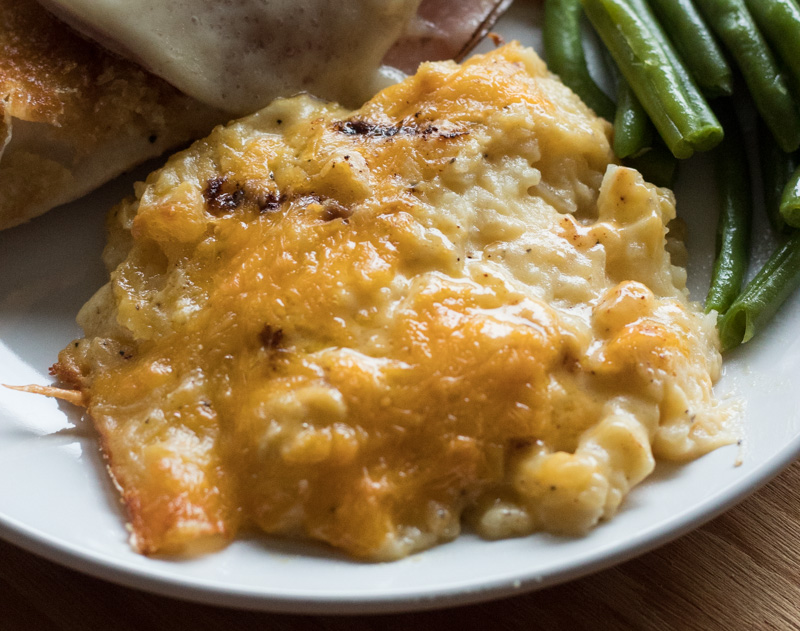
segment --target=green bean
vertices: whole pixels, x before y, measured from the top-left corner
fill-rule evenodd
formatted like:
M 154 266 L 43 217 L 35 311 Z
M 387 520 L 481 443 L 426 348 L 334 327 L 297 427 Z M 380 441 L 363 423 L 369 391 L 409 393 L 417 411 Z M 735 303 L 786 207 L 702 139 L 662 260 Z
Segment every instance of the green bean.
M 733 74 L 719 45 L 691 0 L 648 0 L 649 4 L 670 36 L 670 38 L 682 59 L 702 90 L 711 97 L 730 95 L 733 91 Z
M 746 4 L 757 25 L 769 41 L 773 48 L 788 66 L 796 81 L 800 82 L 800 9 L 793 0 L 746 0 Z
M 788 180 L 782 193 L 779 208 L 779 214 L 788 225 L 794 228 L 800 227 L 800 168 L 796 168 Z
M 675 49 L 661 24 L 654 14 L 645 0 L 627 0 L 628 3 L 648 28 L 651 36 L 655 38 L 662 47 L 676 72 L 686 86 L 691 86 L 695 89 L 686 91 L 696 108 L 710 109 L 705 99 L 697 87 L 696 81 Z
M 545 18 L 543 33 L 546 60 L 551 71 L 559 75 L 565 85 L 569 87 L 590 107 L 599 115 L 610 121 L 614 117 L 615 106 L 612 100 L 596 84 L 589 74 L 582 43 L 581 24 L 582 9 L 580 0 L 547 0 L 545 7 Z
M 778 247 L 766 263 L 718 322 L 718 328 L 723 350 L 729 350 L 750 340 L 774 315 L 783 303 L 800 285 L 800 231 L 795 231 L 787 241 Z
M 636 9 L 628 0 L 582 0 L 584 10 L 665 142 L 676 158 L 688 158 L 697 150 L 707 150 L 719 143 L 723 135 L 722 128 L 683 66 L 672 61 L 678 57 L 639 16 Z
M 614 122 L 614 130 L 613 147 L 616 154 L 619 158 L 633 157 L 652 146 L 652 126 L 646 112 L 624 77 L 620 76 L 618 80 L 617 107 Z
M 720 314 L 725 313 L 741 291 L 742 282 L 747 271 L 752 203 L 749 171 L 744 142 L 734 112 L 727 102 L 717 112 L 726 130 L 725 139 L 715 152 L 715 177 L 720 199 L 717 229 L 716 255 L 711 284 L 705 303 L 706 311 L 716 310 Z
M 784 151 L 795 151 L 800 145 L 800 114 L 789 90 L 786 79 L 780 70 L 769 48 L 754 21 L 743 0 L 696 0 L 699 7 L 713 29 L 734 57 L 744 77 L 758 110 Z
M 764 202 L 767 215 L 774 230 L 781 233 L 791 231 L 780 212 L 781 198 L 788 182 L 798 165 L 796 154 L 784 152 L 778 145 L 762 121 L 758 127 L 759 157 L 764 193 Z

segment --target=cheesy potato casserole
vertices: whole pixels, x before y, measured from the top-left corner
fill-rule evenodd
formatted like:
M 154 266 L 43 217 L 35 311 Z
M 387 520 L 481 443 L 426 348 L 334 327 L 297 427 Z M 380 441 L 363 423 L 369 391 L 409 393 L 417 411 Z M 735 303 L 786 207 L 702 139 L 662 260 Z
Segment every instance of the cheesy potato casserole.
M 724 408 L 712 396 L 721 365 L 713 319 L 687 298 L 685 271 L 671 260 L 667 225 L 675 216 L 673 195 L 615 163 L 609 144 L 610 127 L 548 71 L 533 51 L 512 44 L 459 65 L 449 62 L 423 64 L 416 75 L 380 93 L 355 112 L 306 96 L 279 100 L 258 113 L 221 128 L 168 161 L 109 215 L 110 239 L 104 255 L 111 278 L 78 315 L 86 335 L 62 351 L 54 370 L 89 409 L 130 516 L 133 544 L 143 553 L 193 552 L 222 544 L 244 528 L 320 540 L 366 560 L 396 559 L 457 536 L 463 523 L 489 539 L 545 531 L 577 535 L 614 514 L 630 489 L 652 473 L 655 459 L 692 459 L 730 440 Z

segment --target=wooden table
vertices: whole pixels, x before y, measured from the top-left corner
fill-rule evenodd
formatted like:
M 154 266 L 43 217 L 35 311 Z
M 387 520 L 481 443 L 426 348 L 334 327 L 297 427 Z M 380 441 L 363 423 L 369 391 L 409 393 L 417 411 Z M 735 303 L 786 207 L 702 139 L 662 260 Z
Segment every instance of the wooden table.
M 515 629 L 559 631 L 608 630 L 800 630 L 800 461 L 738 507 L 683 538 L 621 566 L 558 587 L 484 604 L 416 614 L 354 617 L 283 615 L 238 611 L 183 602 L 124 588 L 68 570 L 0 541 L 0 631 L 109 629 L 115 631 L 163 629 L 176 630 L 249 630 L 328 629 L 345 631 L 425 629 Z

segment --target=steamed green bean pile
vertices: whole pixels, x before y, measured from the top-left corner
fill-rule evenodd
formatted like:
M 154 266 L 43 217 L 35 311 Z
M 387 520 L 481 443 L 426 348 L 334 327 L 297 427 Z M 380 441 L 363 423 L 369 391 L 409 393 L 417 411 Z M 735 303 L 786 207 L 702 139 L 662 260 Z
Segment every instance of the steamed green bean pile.
M 751 340 L 800 284 L 800 34 L 800 0 L 545 0 L 544 44 L 549 67 L 598 114 L 614 122 L 613 148 L 623 162 L 637 168 L 658 185 L 671 185 L 677 162 L 698 152 L 713 151 L 719 200 L 716 257 L 705 310 L 719 314 L 717 324 L 724 351 Z M 749 164 L 757 159 L 749 155 L 736 112 L 749 99 L 759 115 L 757 161 L 760 166 L 764 205 L 780 244 L 752 280 L 743 287 L 748 268 L 753 198 Z M 614 101 L 591 78 L 584 55 L 581 24 L 585 14 L 613 61 L 617 88 Z

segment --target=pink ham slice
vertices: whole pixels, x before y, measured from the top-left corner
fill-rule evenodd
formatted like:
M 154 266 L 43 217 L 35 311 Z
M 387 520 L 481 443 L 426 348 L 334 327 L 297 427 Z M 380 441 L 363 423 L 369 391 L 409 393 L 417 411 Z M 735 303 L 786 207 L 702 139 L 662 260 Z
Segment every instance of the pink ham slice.
M 416 15 L 408 24 L 403 35 L 393 46 L 384 58 L 384 63 L 400 69 L 409 74 L 414 73 L 422 61 L 453 59 L 460 61 L 489 31 L 499 17 L 511 4 L 513 0 L 423 0 Z

